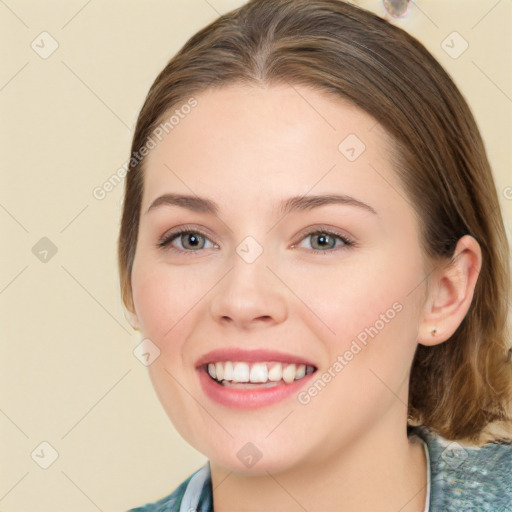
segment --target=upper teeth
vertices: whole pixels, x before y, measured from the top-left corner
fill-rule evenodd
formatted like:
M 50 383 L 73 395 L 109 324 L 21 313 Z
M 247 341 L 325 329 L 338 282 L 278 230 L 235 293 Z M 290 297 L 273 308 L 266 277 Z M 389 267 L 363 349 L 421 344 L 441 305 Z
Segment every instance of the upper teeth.
M 228 381 L 244 383 L 248 382 L 257 383 L 276 382 L 282 380 L 286 383 L 290 383 L 296 380 L 303 378 L 305 375 L 314 371 L 314 367 L 301 364 L 291 364 L 275 362 L 260 362 L 252 363 L 241 362 L 224 361 L 208 364 L 208 372 L 211 377 L 219 381 L 223 380 Z

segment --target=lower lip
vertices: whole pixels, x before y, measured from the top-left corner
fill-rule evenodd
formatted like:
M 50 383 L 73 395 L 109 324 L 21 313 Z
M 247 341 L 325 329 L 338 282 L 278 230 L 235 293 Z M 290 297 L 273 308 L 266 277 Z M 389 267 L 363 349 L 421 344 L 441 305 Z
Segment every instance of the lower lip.
M 281 401 L 299 392 L 301 388 L 305 386 L 316 372 L 311 373 L 300 379 L 288 384 L 284 384 L 271 387 L 266 387 L 246 389 L 233 388 L 219 384 L 211 378 L 203 368 L 198 369 L 200 382 L 204 392 L 211 400 L 228 407 L 242 409 L 255 409 L 270 405 Z

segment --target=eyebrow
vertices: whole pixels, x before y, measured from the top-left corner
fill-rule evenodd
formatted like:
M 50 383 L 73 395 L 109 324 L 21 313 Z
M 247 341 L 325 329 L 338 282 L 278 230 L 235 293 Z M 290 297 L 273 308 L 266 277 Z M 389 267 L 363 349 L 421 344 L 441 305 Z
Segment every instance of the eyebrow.
M 378 215 L 373 207 L 348 195 L 329 194 L 327 195 L 319 195 L 297 196 L 291 197 L 283 201 L 280 205 L 279 211 L 282 216 L 286 215 L 294 211 L 306 211 L 326 205 L 335 204 L 340 204 L 358 207 L 366 210 L 376 215 Z M 144 214 L 160 206 L 176 206 L 196 212 L 217 215 L 220 209 L 218 205 L 213 201 L 199 196 L 168 193 L 160 196 L 154 200 Z

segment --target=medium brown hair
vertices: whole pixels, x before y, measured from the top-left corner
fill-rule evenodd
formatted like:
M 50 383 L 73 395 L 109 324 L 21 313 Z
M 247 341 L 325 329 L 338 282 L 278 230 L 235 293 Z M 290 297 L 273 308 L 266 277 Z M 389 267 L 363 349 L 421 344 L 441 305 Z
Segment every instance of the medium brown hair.
M 394 165 L 409 200 L 420 220 L 422 247 L 427 262 L 450 261 L 458 238 L 471 234 L 480 244 L 483 261 L 470 309 L 453 336 L 445 342 L 431 347 L 418 345 L 411 371 L 409 398 L 409 422 L 429 427 L 448 439 L 467 439 L 481 444 L 486 427 L 496 423 L 504 428 L 501 435 L 491 434 L 487 440 L 511 438 L 512 367 L 507 336 L 507 316 L 510 289 L 509 250 L 494 182 L 482 139 L 469 107 L 450 77 L 421 43 L 401 29 L 368 11 L 339 0 L 254 0 L 222 16 L 195 34 L 162 70 L 151 87 L 138 118 L 131 149 L 134 156 L 172 107 L 207 89 L 236 84 L 262 86 L 290 84 L 308 86 L 354 104 L 371 115 L 387 130 L 394 147 Z M 118 250 L 121 291 L 124 305 L 133 312 L 131 271 L 135 252 L 143 191 L 143 160 L 132 158 L 127 176 Z

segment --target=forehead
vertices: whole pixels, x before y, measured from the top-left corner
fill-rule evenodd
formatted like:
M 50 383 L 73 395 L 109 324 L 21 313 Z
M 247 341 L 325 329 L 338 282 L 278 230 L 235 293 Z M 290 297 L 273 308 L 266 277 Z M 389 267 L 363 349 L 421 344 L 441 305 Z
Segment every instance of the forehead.
M 186 111 L 150 152 L 145 163 L 145 181 L 143 207 L 147 207 L 152 198 L 166 189 L 203 195 L 256 196 L 261 200 L 268 200 L 272 196 L 283 196 L 282 190 L 297 194 L 304 194 L 313 189 L 317 193 L 343 187 L 342 193 L 349 193 L 354 189 L 378 192 L 379 187 L 389 188 L 386 180 L 396 181 L 388 155 L 391 150 L 390 141 L 386 133 L 373 117 L 347 102 L 308 87 L 296 86 L 251 87 L 241 86 L 230 86 L 217 89 L 210 89 L 194 96 L 198 104 L 194 108 Z M 173 106 L 173 112 L 181 107 Z

